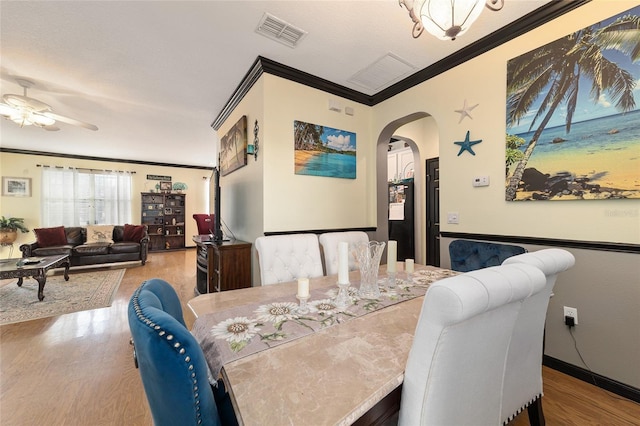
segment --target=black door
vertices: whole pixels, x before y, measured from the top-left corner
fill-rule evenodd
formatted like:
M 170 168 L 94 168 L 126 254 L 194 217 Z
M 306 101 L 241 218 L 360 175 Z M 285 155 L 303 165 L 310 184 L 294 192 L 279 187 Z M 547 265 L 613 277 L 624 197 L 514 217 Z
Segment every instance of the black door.
M 440 245 L 439 216 L 439 158 L 426 159 L 426 170 L 427 192 L 426 196 L 427 204 L 427 227 L 426 231 L 427 245 L 426 261 L 427 265 L 440 266 Z

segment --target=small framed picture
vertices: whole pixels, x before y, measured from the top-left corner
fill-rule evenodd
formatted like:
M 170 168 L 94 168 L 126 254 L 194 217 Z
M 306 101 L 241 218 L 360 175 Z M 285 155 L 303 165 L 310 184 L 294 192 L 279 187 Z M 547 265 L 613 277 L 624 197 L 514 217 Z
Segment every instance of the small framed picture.
M 2 195 L 4 196 L 27 197 L 31 197 L 31 178 L 9 177 L 2 177 Z
M 160 191 L 165 191 L 170 192 L 172 188 L 172 182 L 168 181 L 161 181 L 160 184 Z
M 170 208 L 165 208 L 164 210 L 164 214 L 167 215 L 172 215 L 173 213 L 172 209 Z

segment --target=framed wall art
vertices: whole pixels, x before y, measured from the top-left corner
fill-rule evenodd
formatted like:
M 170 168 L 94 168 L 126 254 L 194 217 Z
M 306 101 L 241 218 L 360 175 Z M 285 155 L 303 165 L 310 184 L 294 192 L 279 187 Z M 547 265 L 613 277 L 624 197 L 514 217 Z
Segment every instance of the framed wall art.
M 2 177 L 2 196 L 27 197 L 31 197 L 31 178 L 11 177 Z
M 640 19 L 640 7 L 636 7 L 573 33 L 507 61 L 506 201 L 537 200 L 580 200 L 637 199 L 640 195 L 640 115 L 637 83 L 640 79 L 640 69 L 636 62 L 637 52 L 633 49 L 640 43 L 636 25 Z
M 222 138 L 220 144 L 220 166 L 221 174 L 224 176 L 246 165 L 247 165 L 247 152 L 248 148 L 247 127 L 247 117 L 243 116 L 236 123 Z
M 356 178 L 356 133 L 295 120 L 294 125 L 295 174 L 352 179 Z

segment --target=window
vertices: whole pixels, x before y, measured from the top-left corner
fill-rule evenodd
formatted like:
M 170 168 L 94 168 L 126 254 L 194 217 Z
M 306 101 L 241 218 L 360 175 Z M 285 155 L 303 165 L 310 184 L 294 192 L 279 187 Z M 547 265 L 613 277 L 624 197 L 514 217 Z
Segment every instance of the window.
M 42 171 L 42 226 L 84 226 L 92 224 L 123 224 L 131 222 L 131 172 L 118 172 L 98 171 L 86 169 L 69 169 L 45 167 Z

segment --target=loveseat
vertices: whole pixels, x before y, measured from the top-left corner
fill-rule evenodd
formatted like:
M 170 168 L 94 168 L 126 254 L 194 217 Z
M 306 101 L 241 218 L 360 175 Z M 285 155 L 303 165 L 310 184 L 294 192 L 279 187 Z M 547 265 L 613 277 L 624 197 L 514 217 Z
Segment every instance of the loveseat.
M 36 242 L 24 244 L 20 246 L 23 258 L 64 254 L 69 254 L 71 266 L 92 265 L 128 261 L 140 261 L 144 265 L 147 259 L 149 238 L 146 225 L 132 225 L 126 224 L 111 226 L 104 225 L 81 227 L 56 227 L 33 229 L 36 236 Z

